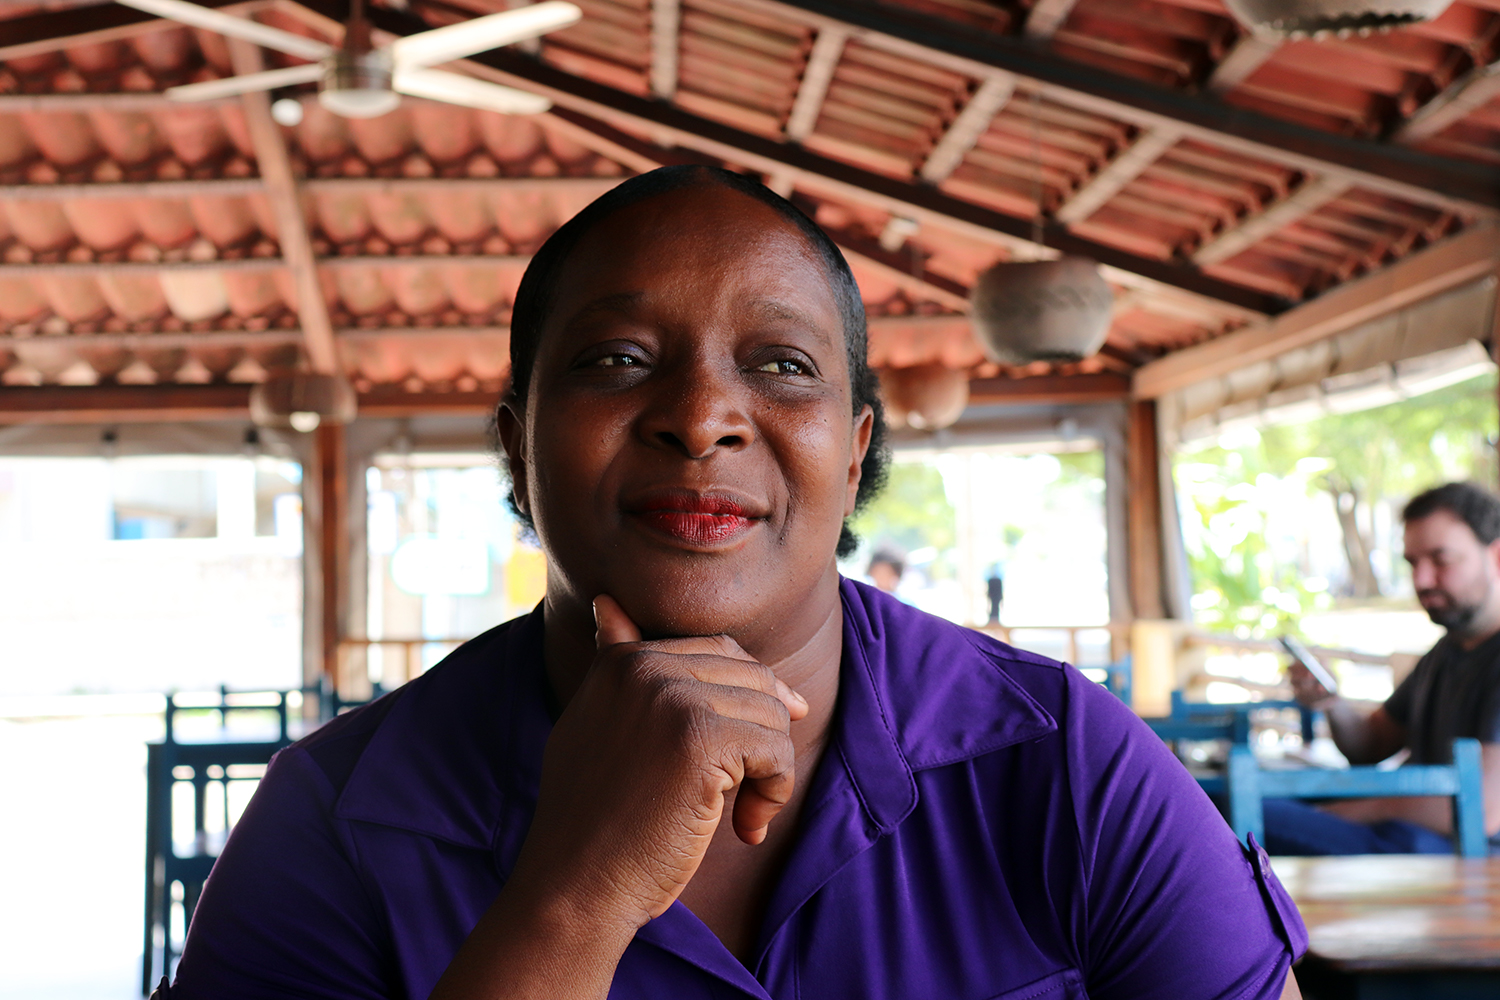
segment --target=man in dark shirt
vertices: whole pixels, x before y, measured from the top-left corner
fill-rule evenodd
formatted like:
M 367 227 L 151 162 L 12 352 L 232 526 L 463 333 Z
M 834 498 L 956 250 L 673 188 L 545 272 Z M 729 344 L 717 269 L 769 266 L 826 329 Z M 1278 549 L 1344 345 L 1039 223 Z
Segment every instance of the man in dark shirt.
M 1449 483 L 1414 497 L 1403 511 L 1405 552 L 1418 599 L 1432 620 L 1448 633 L 1427 653 L 1383 705 L 1358 704 L 1330 693 L 1297 663 L 1289 670 L 1298 701 L 1326 713 L 1335 743 L 1352 764 L 1374 764 L 1406 749 L 1413 764 L 1450 763 L 1453 738 L 1474 737 L 1482 744 L 1486 833 L 1494 839 L 1500 832 L 1500 500 L 1472 483 Z M 1267 848 L 1274 854 L 1442 853 L 1451 852 L 1452 818 L 1450 800 L 1444 797 L 1391 797 L 1341 801 L 1317 807 L 1287 800 L 1266 802 Z

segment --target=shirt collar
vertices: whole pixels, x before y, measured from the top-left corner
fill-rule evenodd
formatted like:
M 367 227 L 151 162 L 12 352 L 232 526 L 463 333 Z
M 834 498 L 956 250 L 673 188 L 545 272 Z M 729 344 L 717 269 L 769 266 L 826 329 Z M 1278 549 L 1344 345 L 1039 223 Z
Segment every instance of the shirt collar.
M 506 815 L 530 814 L 538 792 L 543 748 L 550 730 L 542 654 L 542 608 L 467 643 L 441 665 L 394 694 L 399 699 L 372 736 L 335 807 L 337 817 L 398 827 L 461 846 L 502 848 Z M 1006 661 L 1052 666 L 1052 661 L 1002 645 L 975 631 L 926 615 L 875 589 L 846 579 L 840 585 L 844 619 L 844 655 L 834 741 L 861 805 L 879 835 L 894 829 L 918 804 L 914 772 L 968 759 L 1048 734 L 1057 728 L 1051 716 L 1008 674 Z

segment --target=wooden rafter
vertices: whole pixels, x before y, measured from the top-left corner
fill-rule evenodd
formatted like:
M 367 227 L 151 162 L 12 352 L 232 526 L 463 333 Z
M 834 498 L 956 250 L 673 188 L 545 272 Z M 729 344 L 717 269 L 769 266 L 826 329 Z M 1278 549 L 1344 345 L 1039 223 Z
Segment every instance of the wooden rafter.
M 849 33 L 841 27 L 826 27 L 818 32 L 804 70 L 785 129 L 786 138 L 794 142 L 802 142 L 812 132 L 819 116 L 836 67 L 841 57 Z
M 657 98 L 669 100 L 675 95 L 678 81 L 679 33 L 681 15 L 680 0 L 651 0 L 651 60 L 650 75 L 652 91 Z
M 1416 111 L 1394 132 L 1393 139 L 1403 143 L 1416 143 L 1435 135 L 1500 95 L 1500 60 L 1474 69 L 1449 86 Z
M 1136 371 L 1132 389 L 1138 398 L 1155 398 L 1193 383 L 1225 375 L 1247 366 L 1311 344 L 1419 301 L 1495 273 L 1500 266 L 1500 225 L 1483 224 L 1404 258 L 1382 270 L 1343 285 L 1276 318 L 1173 353 Z
M 1015 89 L 1015 79 L 1008 74 L 994 74 L 984 80 L 935 145 L 919 170 L 920 179 L 931 184 L 938 184 L 951 175 L 1000 111 L 1009 101 Z
M 1278 40 L 1247 32 L 1238 39 L 1215 68 L 1206 84 L 1206 89 L 1215 92 L 1221 92 L 1233 89 L 1249 77 L 1276 52 L 1280 45 Z
M 1061 204 L 1055 212 L 1055 217 L 1061 222 L 1071 225 L 1085 220 L 1147 169 L 1180 139 L 1181 133 L 1166 126 L 1146 131 Z
M 88 424 L 209 420 L 248 420 L 250 386 L 233 384 L 186 385 L 162 384 L 145 386 L 66 386 L 8 387 L 0 396 L 0 426 L 18 424 Z M 1129 379 L 1119 374 L 1100 373 L 1068 376 L 1036 376 L 1024 378 L 983 378 L 971 380 L 970 402 L 1051 405 L 1118 401 L 1128 396 Z M 494 411 L 495 395 L 488 391 L 411 392 L 395 387 L 378 387 L 357 397 L 361 417 L 398 417 L 437 412 L 481 417 Z
M 1029 38 L 1039 40 L 1050 39 L 1066 20 L 1080 0 L 1038 0 L 1027 17 L 1025 25 L 1025 35 Z
M 305 339 L 304 344 L 309 364 L 313 371 L 324 374 L 342 372 L 332 325 L 317 274 L 316 264 L 295 178 L 280 128 L 271 117 L 269 96 L 262 91 L 241 95 L 241 100 L 248 130 L 268 199 L 276 219 L 282 255 L 292 273 L 297 295 L 297 311 Z M 265 62 L 258 46 L 236 39 L 227 39 L 233 66 L 237 74 L 245 75 L 262 71 Z
M 1228 259 L 1257 242 L 1311 214 L 1347 192 L 1352 186 L 1346 179 L 1335 177 L 1315 177 L 1309 179 L 1286 197 L 1245 218 L 1233 226 L 1222 231 L 1193 253 L 1193 261 L 1204 266 Z
M 1048 375 L 1021 378 L 984 378 L 970 380 L 970 404 L 1023 403 L 1033 405 L 1063 405 L 1121 401 L 1129 396 L 1129 378 L 1118 374 L 1099 373 L 1062 376 Z

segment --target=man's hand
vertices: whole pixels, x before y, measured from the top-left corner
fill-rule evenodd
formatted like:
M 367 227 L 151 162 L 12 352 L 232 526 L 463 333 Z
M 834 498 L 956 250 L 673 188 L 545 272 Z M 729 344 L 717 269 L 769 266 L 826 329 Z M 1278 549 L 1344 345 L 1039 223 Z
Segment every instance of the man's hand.
M 1316 710 L 1325 710 L 1338 699 L 1337 695 L 1328 691 L 1300 662 L 1292 661 L 1288 666 L 1287 675 L 1292 687 L 1295 699 L 1305 707 Z

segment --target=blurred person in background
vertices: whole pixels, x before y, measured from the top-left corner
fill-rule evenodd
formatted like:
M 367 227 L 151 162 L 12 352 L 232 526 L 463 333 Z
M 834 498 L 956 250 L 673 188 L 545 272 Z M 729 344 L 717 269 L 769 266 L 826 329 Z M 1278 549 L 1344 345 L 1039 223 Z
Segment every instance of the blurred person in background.
M 1417 598 L 1433 622 L 1448 630 L 1381 706 L 1358 703 L 1329 692 L 1301 665 L 1293 662 L 1288 673 L 1298 702 L 1326 713 L 1334 741 L 1352 765 L 1379 763 L 1406 749 L 1413 764 L 1451 764 L 1454 738 L 1476 738 L 1482 745 L 1485 830 L 1495 847 L 1500 829 L 1500 498 L 1472 483 L 1448 483 L 1415 496 L 1403 510 L 1404 550 Z M 1355 799 L 1315 806 L 1292 800 L 1268 800 L 1264 803 L 1267 847 L 1274 854 L 1307 855 L 1453 852 L 1451 798 L 1434 796 Z
M 896 594 L 905 573 L 905 554 L 889 544 L 877 547 L 871 558 L 866 571 L 869 579 L 878 589 L 890 594 Z

